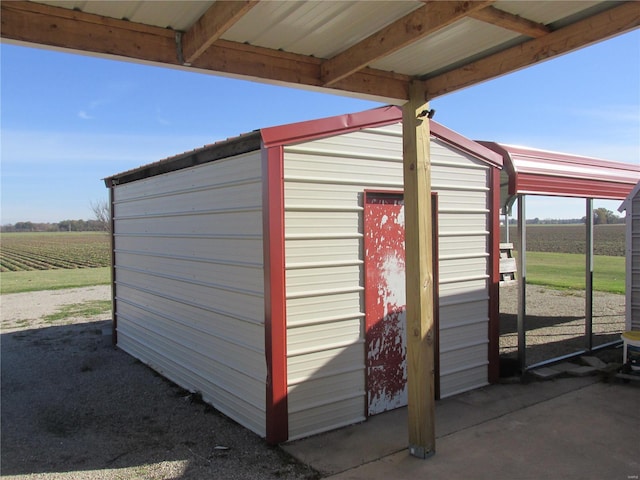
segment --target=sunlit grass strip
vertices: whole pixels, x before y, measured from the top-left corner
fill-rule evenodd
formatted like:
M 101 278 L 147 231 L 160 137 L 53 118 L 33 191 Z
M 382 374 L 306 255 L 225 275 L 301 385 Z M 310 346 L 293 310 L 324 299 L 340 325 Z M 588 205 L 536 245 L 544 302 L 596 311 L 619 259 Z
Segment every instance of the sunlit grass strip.
M 527 252 L 527 283 L 565 289 L 585 290 L 585 255 L 543 252 Z M 593 290 L 597 291 L 621 294 L 625 294 L 625 258 L 614 256 L 594 256 Z
M 81 287 L 100 285 L 105 285 L 110 283 L 110 267 L 103 267 L 99 268 L 67 269 L 4 272 L 0 273 L 0 294 L 15 293 L 44 290 L 52 290 Z
M 112 304 L 110 300 L 94 300 L 86 302 L 65 305 L 56 312 L 43 317 L 43 321 L 48 322 L 52 322 L 72 317 L 79 317 L 86 318 L 107 313 L 111 311 Z

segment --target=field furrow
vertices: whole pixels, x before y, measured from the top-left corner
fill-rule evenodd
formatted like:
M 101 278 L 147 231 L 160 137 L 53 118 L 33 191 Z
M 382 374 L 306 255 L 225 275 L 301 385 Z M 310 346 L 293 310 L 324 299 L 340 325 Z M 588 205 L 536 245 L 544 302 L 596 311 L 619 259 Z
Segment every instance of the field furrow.
M 63 233 L 5 233 L 1 235 L 0 264 L 1 271 L 10 271 L 91 268 L 110 266 L 109 237 L 103 233 L 85 232 L 77 232 L 71 233 L 65 232 Z

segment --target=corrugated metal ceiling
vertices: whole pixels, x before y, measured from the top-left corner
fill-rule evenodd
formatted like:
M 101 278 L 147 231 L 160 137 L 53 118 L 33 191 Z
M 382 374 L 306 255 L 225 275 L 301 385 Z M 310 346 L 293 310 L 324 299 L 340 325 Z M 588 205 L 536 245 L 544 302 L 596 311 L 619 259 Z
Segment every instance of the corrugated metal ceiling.
M 155 62 L 283 84 L 350 92 L 368 98 L 395 102 L 408 99 L 408 85 L 414 79 L 425 80 L 425 90 L 433 97 L 483 81 L 632 29 L 640 26 L 640 3 L 611 1 L 521 1 L 509 0 L 464 2 L 448 1 L 423 2 L 418 0 L 296 1 L 265 0 L 258 2 L 190 1 L 63 1 L 43 0 L 31 2 L 3 2 L 2 38 L 138 60 Z M 512 47 L 527 44 L 525 55 Z M 82 13 L 71 16 L 63 9 L 72 9 Z
M 132 22 L 183 31 L 192 26 L 215 1 L 189 0 L 151 0 L 125 1 L 103 0 L 71 0 L 65 1 L 45 0 L 36 2 L 57 7 L 61 7 L 117 19 L 125 19 Z
M 398 19 L 422 6 L 424 2 L 411 0 L 385 1 L 284 1 L 275 0 L 261 2 L 225 33 L 221 39 L 272 49 L 323 58 L 331 58 Z M 376 68 L 411 75 L 424 76 L 503 44 L 510 43 L 521 35 L 503 28 L 466 18 L 421 41 L 390 55 L 370 66 Z M 37 2 L 133 22 L 184 31 L 189 29 L 215 1 L 168 0 L 164 1 L 65 1 L 45 0 Z M 529 2 L 511 1 L 497 1 L 494 6 L 499 9 L 544 24 L 551 24 L 603 3 L 599 1 L 561 1 Z
M 228 31 L 222 38 L 238 42 L 246 42 L 253 45 L 323 58 L 330 58 L 365 38 L 371 34 L 421 6 L 421 2 L 409 1 L 377 1 L 373 9 L 370 0 L 343 2 L 338 1 L 318 2 L 306 2 L 276 1 L 262 2 Z M 265 18 L 273 19 L 270 23 L 259 20 Z

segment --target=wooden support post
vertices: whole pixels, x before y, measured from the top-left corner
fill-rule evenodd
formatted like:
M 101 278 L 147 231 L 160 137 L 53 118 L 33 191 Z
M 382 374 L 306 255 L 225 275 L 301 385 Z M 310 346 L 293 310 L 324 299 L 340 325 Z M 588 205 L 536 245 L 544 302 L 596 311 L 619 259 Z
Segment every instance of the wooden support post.
M 427 458 L 435 453 L 434 347 L 435 332 L 434 327 L 433 294 L 434 285 L 432 255 L 432 232 L 430 156 L 430 137 L 429 120 L 425 114 L 429 109 L 423 82 L 413 81 L 410 86 L 410 99 L 403 107 L 403 144 L 405 219 L 405 244 L 407 347 L 408 416 L 409 438 L 409 448 L 411 455 L 421 458 Z

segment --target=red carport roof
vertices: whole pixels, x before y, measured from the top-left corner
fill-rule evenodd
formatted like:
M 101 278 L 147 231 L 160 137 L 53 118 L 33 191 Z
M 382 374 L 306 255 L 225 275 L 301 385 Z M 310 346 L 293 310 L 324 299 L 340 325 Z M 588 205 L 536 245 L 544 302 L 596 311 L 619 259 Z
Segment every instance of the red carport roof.
M 501 154 L 504 161 L 504 167 L 509 176 L 509 195 L 526 194 L 624 200 L 640 179 L 640 165 L 609 161 L 587 157 L 517 146 L 501 144 L 494 142 L 478 141 L 483 145 Z

